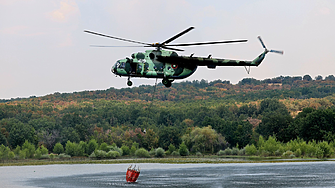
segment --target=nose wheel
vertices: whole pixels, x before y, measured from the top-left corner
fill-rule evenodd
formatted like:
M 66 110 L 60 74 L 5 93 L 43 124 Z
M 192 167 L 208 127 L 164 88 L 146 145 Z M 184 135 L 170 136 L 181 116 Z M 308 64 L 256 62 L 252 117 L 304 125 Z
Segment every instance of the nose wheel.
M 130 86 L 132 86 L 132 81 L 130 81 L 130 77 L 128 77 L 127 85 Z
M 164 78 L 162 81 L 162 84 L 166 86 L 167 87 L 171 87 L 171 85 L 172 85 L 170 80 Z

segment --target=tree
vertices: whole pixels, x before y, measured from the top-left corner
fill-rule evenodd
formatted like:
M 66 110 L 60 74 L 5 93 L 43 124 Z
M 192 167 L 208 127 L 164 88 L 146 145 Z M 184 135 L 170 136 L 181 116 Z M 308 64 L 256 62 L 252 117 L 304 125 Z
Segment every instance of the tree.
M 64 153 L 64 148 L 62 144 L 58 142 L 58 143 L 55 144 L 53 151 L 53 153 L 59 154 Z
M 1 144 L 7 146 L 7 140 L 5 136 L 0 132 L 0 146 Z
M 95 139 L 91 139 L 88 143 L 87 150 L 87 154 L 90 155 L 91 154 L 98 148 L 98 144 Z
M 318 110 L 314 110 L 307 114 L 305 113 L 306 116 L 298 119 L 297 123 L 299 127 L 300 134 L 299 135 L 300 137 L 307 141 L 313 140 L 320 141 L 326 140 L 327 141 L 333 141 L 334 139 L 333 135 L 335 134 L 335 127 L 333 126 L 335 122 L 335 112 L 331 109 L 320 109 Z
M 163 127 L 159 132 L 159 142 L 158 142 L 161 148 L 162 147 L 163 149 L 167 149 L 170 144 L 177 145 L 179 145 L 181 142 L 180 128 L 179 130 L 177 127 L 170 126 L 166 126 L 168 127 Z
M 208 152 L 214 153 L 216 151 L 214 150 L 219 150 L 225 147 L 227 143 L 222 135 L 216 132 L 211 126 L 201 128 L 197 127 L 188 134 L 185 134 L 182 138 L 182 139 L 192 150 L 193 151 L 199 151 L 203 153 Z
M 23 145 L 23 144 L 26 140 L 32 143 L 36 142 L 35 141 L 35 136 L 34 138 L 35 132 L 34 128 L 29 125 L 23 123 L 17 120 L 14 120 L 12 123 L 10 131 L 8 140 L 11 147 L 14 147 L 18 145 Z
M 142 146 L 144 146 L 144 147 L 149 149 L 157 147 L 158 141 L 159 139 L 157 133 L 154 132 L 153 129 L 148 129 L 146 132 L 145 136 L 144 137 Z
M 187 147 L 184 142 L 182 142 L 179 147 L 179 153 L 181 156 L 185 156 L 189 155 L 189 151 Z
M 70 142 L 72 141 L 67 141 L 65 148 L 65 152 L 67 155 L 74 156 L 83 156 L 84 154 L 84 148 L 82 148 L 79 144 L 75 143 Z
M 33 157 L 35 153 L 35 146 L 27 140 L 26 140 L 22 146 L 22 150 L 26 152 L 26 157 L 29 158 L 33 158 Z
M 304 81 L 312 81 L 312 79 L 310 75 L 304 75 L 303 78 Z

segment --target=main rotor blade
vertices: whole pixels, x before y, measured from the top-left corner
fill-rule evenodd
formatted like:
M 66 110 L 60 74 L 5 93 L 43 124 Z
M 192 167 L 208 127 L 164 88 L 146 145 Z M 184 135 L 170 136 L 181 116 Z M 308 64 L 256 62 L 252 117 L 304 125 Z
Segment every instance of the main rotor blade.
M 130 42 L 134 43 L 147 45 L 152 46 L 151 44 L 140 42 L 126 39 L 115 37 L 103 34 L 90 31 L 87 30 L 83 31 L 91 34 L 92 34 L 101 36 L 115 39 L 123 41 Z
M 162 45 L 159 46 L 162 46 L 169 43 L 174 40 L 188 32 L 192 30 L 193 29 L 195 28 L 193 27 L 189 27 L 189 28 L 185 30 L 171 38 L 160 44 Z
M 167 47 L 165 46 L 160 47 L 162 48 L 172 50 L 179 51 L 183 51 L 185 50 L 174 48 Z
M 233 41 L 223 41 L 209 42 L 193 43 L 179 44 L 163 45 L 166 46 L 188 46 L 203 45 L 216 44 L 231 43 L 247 42 L 247 40 L 235 40 Z
M 153 47 L 151 46 L 139 46 L 141 45 L 135 46 L 113 46 L 99 45 L 90 45 L 90 47 Z

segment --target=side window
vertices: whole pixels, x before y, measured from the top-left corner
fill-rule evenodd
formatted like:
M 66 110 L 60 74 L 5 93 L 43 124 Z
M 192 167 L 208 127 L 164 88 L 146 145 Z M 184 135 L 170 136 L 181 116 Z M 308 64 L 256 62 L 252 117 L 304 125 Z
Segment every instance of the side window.
M 120 63 L 119 68 L 124 69 L 125 67 L 125 62 L 121 62 L 123 63 Z

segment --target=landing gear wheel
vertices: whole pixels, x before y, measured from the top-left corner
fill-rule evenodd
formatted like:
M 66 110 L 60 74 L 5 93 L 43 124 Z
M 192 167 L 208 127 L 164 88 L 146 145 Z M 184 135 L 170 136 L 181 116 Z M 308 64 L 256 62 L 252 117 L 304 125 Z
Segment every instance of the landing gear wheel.
M 132 82 L 129 80 L 128 79 L 127 84 L 128 86 L 132 86 Z
M 171 87 L 172 83 L 171 85 L 171 82 L 169 82 L 164 86 L 169 87 Z
M 170 83 L 172 82 L 167 79 L 163 79 L 162 81 L 163 82 L 161 83 L 167 87 L 171 87 L 172 84 Z

